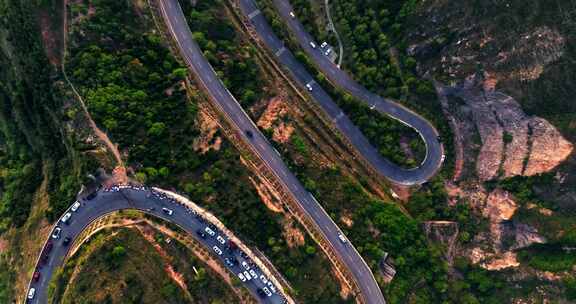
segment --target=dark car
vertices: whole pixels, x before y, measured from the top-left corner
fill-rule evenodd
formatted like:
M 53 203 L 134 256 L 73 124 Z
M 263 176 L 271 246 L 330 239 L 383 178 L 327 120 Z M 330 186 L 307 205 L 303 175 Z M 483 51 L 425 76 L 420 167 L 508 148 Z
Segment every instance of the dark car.
M 229 241 L 227 246 L 227 250 L 230 252 L 231 252 L 237 249 L 238 248 L 236 244 L 232 241 Z
M 201 230 L 200 229 L 196 231 L 197 235 L 204 239 L 205 237 L 206 239 L 206 233 L 205 233 Z
M 46 254 L 46 255 L 50 253 L 53 248 L 53 244 L 52 242 L 48 242 L 45 247 L 44 253 Z
M 253 138 L 253 134 L 252 131 L 248 130 L 246 130 L 245 133 L 248 138 Z
M 33 278 L 32 278 L 34 282 L 38 282 L 40 278 L 40 273 L 39 271 L 35 271 L 33 275 Z
M 259 289 L 258 287 L 257 292 L 259 296 L 259 297 L 264 298 L 266 297 L 266 295 L 264 291 L 260 288 Z
M 42 266 L 46 265 L 48 261 L 49 257 L 46 253 L 45 255 L 42 255 L 39 261 L 39 265 Z
M 66 246 L 70 244 L 71 240 L 71 239 L 70 237 L 66 237 L 65 239 L 64 237 L 63 244 L 62 242 L 63 246 Z
M 97 196 L 97 192 L 96 191 L 91 193 L 86 197 L 87 200 L 91 200 L 95 198 Z

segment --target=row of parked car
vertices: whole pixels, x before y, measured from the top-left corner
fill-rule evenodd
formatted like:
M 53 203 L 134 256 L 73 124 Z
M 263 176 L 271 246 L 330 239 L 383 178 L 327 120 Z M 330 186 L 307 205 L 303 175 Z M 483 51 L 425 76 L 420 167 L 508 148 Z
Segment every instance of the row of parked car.
M 40 281 L 41 275 L 41 269 L 46 266 L 49 262 L 50 254 L 54 247 L 55 242 L 61 238 L 63 227 L 59 226 L 59 224 L 63 224 L 67 225 L 70 223 L 73 213 L 78 211 L 81 206 L 81 202 L 77 200 L 70 206 L 69 211 L 64 214 L 60 219 L 56 226 L 53 230 L 51 234 L 51 239 L 47 241 L 42 251 L 32 278 L 32 283 L 36 283 Z M 34 299 L 36 292 L 35 287 L 32 287 L 28 290 L 27 299 L 30 300 Z M 68 246 L 71 242 L 73 238 L 66 236 L 62 241 L 62 246 Z
M 195 232 L 201 239 L 214 238 L 218 244 L 213 246 L 212 249 L 218 256 L 222 256 L 225 251 L 232 255 L 224 259 L 225 264 L 231 268 L 240 264 L 244 270 L 241 270 L 237 275 L 241 282 L 245 282 L 258 279 L 263 283 L 263 287 L 257 289 L 258 295 L 262 297 L 271 297 L 277 290 L 273 283 L 263 274 L 258 275 L 256 271 L 256 266 L 244 251 L 240 250 L 236 244 L 218 231 L 218 229 L 214 224 L 209 222 L 194 210 L 161 192 L 151 191 L 151 195 L 163 200 L 183 205 L 186 209 L 186 211 L 196 218 L 201 223 L 206 225 Z M 163 212 L 169 215 L 173 215 L 173 209 L 162 208 Z M 244 261 L 240 261 L 233 255 L 236 251 Z M 283 302 L 287 302 L 285 298 Z

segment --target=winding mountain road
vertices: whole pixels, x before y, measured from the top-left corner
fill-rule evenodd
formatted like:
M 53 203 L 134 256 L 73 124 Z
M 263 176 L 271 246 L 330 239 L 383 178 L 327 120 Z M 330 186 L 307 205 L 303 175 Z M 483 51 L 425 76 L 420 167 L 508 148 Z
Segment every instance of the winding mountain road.
M 434 175 L 441 166 L 444 159 L 444 151 L 437 131 L 427 120 L 397 103 L 388 99 L 383 98 L 369 91 L 333 63 L 317 48 L 310 45 L 314 40 L 297 18 L 289 16 L 293 9 L 288 0 L 272 0 L 279 14 L 285 23 L 294 34 L 300 45 L 326 77 L 339 87 L 346 91 L 359 100 L 364 102 L 372 109 L 387 115 L 416 130 L 423 140 L 426 146 L 426 157 L 418 167 L 411 169 L 403 168 L 381 156 L 376 148 L 374 148 L 362 133 L 343 112 L 321 86 L 316 83 L 314 78 L 275 34 L 254 0 L 239 0 L 240 8 L 245 17 L 249 19 L 260 39 L 278 59 L 302 87 L 310 86 L 309 93 L 324 110 L 344 136 L 371 165 L 379 174 L 397 184 L 410 186 L 424 183 Z
M 159 0 L 158 4 L 166 24 L 178 47 L 183 58 L 216 104 L 228 118 L 231 123 L 242 135 L 245 142 L 249 143 L 253 150 L 276 177 L 282 185 L 292 196 L 306 214 L 316 225 L 315 230 L 321 232 L 339 259 L 345 264 L 360 288 L 362 298 L 368 303 L 380 304 L 385 302 L 381 291 L 369 267 L 350 242 L 343 243 L 338 236 L 343 233 L 316 200 L 302 185 L 287 167 L 271 145 L 220 80 L 193 38 L 185 17 L 177 0 Z
M 205 227 L 211 224 L 206 220 L 194 213 L 184 205 L 150 190 L 146 188 L 132 188 L 128 187 L 114 191 L 98 191 L 96 197 L 91 200 L 78 200 L 81 204 L 77 211 L 71 211 L 72 217 L 65 225 L 59 220 L 55 226 L 61 228 L 61 236 L 56 239 L 50 237 L 44 245 L 39 259 L 35 268 L 40 274 L 38 281 L 31 280 L 29 287 L 35 289 L 35 295 L 33 299 L 27 301 L 26 303 L 38 303 L 43 304 L 48 303 L 48 288 L 56 270 L 62 268 L 71 247 L 63 244 L 63 240 L 68 237 L 72 240 L 76 240 L 83 230 L 91 223 L 102 216 L 116 211 L 129 209 L 142 211 L 177 225 L 203 245 L 218 259 L 224 264 L 227 257 L 239 261 L 234 265 L 225 266 L 235 274 L 245 271 L 239 263 L 246 260 L 239 250 L 226 250 L 226 246 L 217 241 L 216 236 L 210 236 L 200 237 L 198 231 L 204 231 Z M 261 297 L 256 290 L 267 286 L 258 278 L 243 283 L 246 287 L 260 303 L 280 304 L 285 302 L 285 297 L 278 293 L 274 293 L 269 297 Z M 217 246 L 223 251 L 221 255 L 214 253 L 213 246 Z M 263 271 L 252 265 L 252 269 L 260 276 Z M 212 226 L 216 234 L 222 236 L 227 240 L 226 236 Z M 162 207 L 172 210 L 172 215 L 162 211 Z M 46 260 L 41 261 L 44 256 Z

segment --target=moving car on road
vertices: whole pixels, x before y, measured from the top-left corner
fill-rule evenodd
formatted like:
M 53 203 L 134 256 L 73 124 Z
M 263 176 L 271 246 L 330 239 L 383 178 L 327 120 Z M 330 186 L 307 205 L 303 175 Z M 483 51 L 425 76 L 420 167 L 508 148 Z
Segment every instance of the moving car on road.
M 167 215 L 172 216 L 173 212 L 173 210 L 166 208 L 162 208 L 162 211 L 167 214 Z
M 65 237 L 62 244 L 64 246 L 70 245 L 69 244 L 71 241 L 71 237 Z

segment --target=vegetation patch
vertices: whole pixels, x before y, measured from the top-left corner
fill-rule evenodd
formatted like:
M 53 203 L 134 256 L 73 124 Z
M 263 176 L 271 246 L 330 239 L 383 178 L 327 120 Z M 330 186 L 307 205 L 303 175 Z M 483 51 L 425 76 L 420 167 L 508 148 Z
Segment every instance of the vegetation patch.
M 170 266 L 175 267 L 180 271 L 189 270 L 185 278 L 186 285 L 191 298 L 171 279 L 166 270 L 167 266 L 166 262 L 148 241 L 136 230 L 128 228 L 122 228 L 113 230 L 106 230 L 106 234 L 114 233 L 108 237 L 103 233 L 88 243 L 65 265 L 64 275 L 59 281 L 66 284 L 65 292 L 61 296 L 57 296 L 62 303 L 212 303 L 224 300 L 228 303 L 234 303 L 236 299 L 232 291 L 226 288 L 220 277 L 212 272 L 181 244 L 174 242 L 167 244 L 163 241 L 161 247 L 168 252 L 173 262 Z M 165 239 L 160 234 L 156 236 L 159 241 Z

